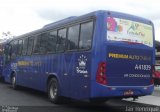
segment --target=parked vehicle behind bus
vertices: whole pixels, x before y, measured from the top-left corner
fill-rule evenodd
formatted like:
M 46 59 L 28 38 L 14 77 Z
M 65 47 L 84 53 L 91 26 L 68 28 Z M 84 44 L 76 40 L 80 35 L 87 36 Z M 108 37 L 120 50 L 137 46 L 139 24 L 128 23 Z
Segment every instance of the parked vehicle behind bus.
M 154 33 L 153 23 L 149 20 L 128 14 L 108 11 L 97 11 L 78 17 L 72 17 L 53 23 L 49 24 L 38 30 L 16 37 L 9 42 L 5 48 L 5 65 L 3 71 L 6 81 L 12 84 L 13 88 L 16 89 L 18 85 L 35 89 L 42 91 L 47 92 L 50 100 L 54 103 L 60 103 L 62 96 L 80 100 L 86 100 L 104 102 L 111 98 L 127 98 L 129 97 L 136 98 L 140 96 L 149 95 L 153 92 L 152 66 L 154 65 L 155 54 Z
M 160 65 L 156 65 L 154 66 L 153 77 L 154 81 L 154 85 L 160 85 Z

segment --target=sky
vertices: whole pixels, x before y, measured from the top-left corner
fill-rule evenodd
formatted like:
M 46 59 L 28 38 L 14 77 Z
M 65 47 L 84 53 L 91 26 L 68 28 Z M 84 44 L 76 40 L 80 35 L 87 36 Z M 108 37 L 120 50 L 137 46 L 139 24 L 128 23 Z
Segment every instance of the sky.
M 42 28 L 44 25 L 72 16 L 78 16 L 91 12 L 98 10 L 108 10 L 121 12 L 130 14 L 142 17 L 150 20 L 154 23 L 155 31 L 155 38 L 160 41 L 160 6 L 158 0 L 0 0 L 0 34 L 1 36 L 1 32 L 11 32 L 12 35 L 17 36 L 38 29 Z

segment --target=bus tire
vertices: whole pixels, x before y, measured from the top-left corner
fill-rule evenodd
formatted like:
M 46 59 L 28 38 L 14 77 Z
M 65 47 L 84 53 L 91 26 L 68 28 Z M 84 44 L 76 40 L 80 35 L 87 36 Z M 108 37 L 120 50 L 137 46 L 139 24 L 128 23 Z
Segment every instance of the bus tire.
M 16 84 L 16 77 L 15 73 L 13 73 L 11 79 L 11 84 L 13 89 L 17 89 L 18 87 Z
M 59 95 L 60 90 L 59 92 L 59 86 L 58 82 L 56 78 L 51 78 L 48 84 L 48 90 L 47 91 L 49 99 L 52 103 L 56 104 L 60 104 L 62 100 L 60 96 Z

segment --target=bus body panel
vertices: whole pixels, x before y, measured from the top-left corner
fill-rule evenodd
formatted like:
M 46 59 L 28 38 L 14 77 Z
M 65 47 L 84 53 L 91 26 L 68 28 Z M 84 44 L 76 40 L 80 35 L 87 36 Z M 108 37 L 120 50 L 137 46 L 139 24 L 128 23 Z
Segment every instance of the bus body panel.
M 151 57 L 153 53 L 153 50 L 140 49 L 124 47 L 116 45 L 117 46 L 112 45 L 108 45 L 107 48 L 108 53 L 107 54 L 107 71 L 108 85 L 111 86 L 144 86 L 149 85 L 151 84 L 152 76 L 152 58 L 154 57 Z
M 107 19 L 105 19 L 109 16 L 113 17 L 126 19 L 151 25 L 153 30 L 154 30 L 153 23 L 147 20 L 133 16 L 119 13 L 111 12 L 110 14 L 106 13 L 105 17 L 102 18 L 105 20 L 100 20 L 104 22 L 100 27 L 102 28 L 97 28 L 96 32 L 97 36 L 95 40 L 97 45 L 95 45 L 93 49 L 95 50 L 94 53 L 93 60 L 97 60 L 95 61 L 94 62 L 94 66 L 92 69 L 92 73 L 95 74 L 92 78 L 91 87 L 91 98 L 100 98 L 121 97 L 132 97 L 148 95 L 152 94 L 154 87 L 152 81 L 152 66 L 154 65 L 155 61 L 155 52 L 154 47 L 155 49 L 154 40 L 153 43 L 153 47 L 149 47 L 142 44 L 132 44 L 125 42 L 107 41 L 107 25 L 106 23 Z M 96 76 L 99 62 L 106 62 L 106 75 L 108 83 L 107 85 L 103 85 L 96 82 Z M 134 93 L 129 95 L 124 94 L 127 92 L 130 91 Z M 117 58 L 120 53 L 120 59 Z M 153 33 L 153 41 L 154 39 L 154 31 Z M 128 56 L 124 55 L 126 54 L 130 54 Z M 101 34 L 97 33 L 101 32 Z
M 4 76 L 2 76 L 3 68 L 3 59 L 4 61 L 3 55 L 0 55 L 0 78 Z
M 0 80 L 2 80 L 3 82 L 4 78 L 3 74 L 2 71 L 3 73 L 4 61 L 4 49 L 6 42 L 7 41 L 2 41 L 0 44 Z
M 134 97 L 149 95 L 151 95 L 154 90 L 154 85 L 146 86 L 106 86 L 96 83 L 96 85 L 94 80 L 92 83 L 94 85 L 94 89 L 93 87 L 91 93 L 91 98 L 107 98 L 107 99 L 119 97 L 123 98 Z M 125 95 L 124 93 L 128 91 L 131 91 L 135 93 L 132 95 Z
M 73 98 L 77 99 L 81 99 L 88 98 L 90 94 L 90 73 L 91 53 L 89 52 L 83 53 L 85 52 L 81 53 L 77 53 L 73 54 L 74 53 L 66 54 L 59 54 L 42 56 L 33 55 L 32 57 L 28 57 L 26 56 L 19 58 L 18 57 L 16 61 L 14 61 L 10 64 L 6 65 L 4 72 L 6 74 L 5 81 L 11 83 L 11 76 L 10 76 L 13 71 L 16 71 L 17 85 L 21 85 L 22 86 L 31 88 L 46 92 L 47 90 L 47 81 L 48 77 L 52 75 L 56 77 L 57 78 L 61 88 L 61 95 L 64 96 Z M 82 67 L 81 68 L 80 62 L 84 60 L 86 60 L 86 65 Z

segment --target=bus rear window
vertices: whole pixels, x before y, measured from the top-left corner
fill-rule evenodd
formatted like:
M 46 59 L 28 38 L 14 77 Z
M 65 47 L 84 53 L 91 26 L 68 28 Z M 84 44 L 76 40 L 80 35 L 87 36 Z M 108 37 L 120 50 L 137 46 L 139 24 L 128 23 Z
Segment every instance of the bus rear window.
M 138 22 L 125 19 L 116 18 L 110 17 L 108 17 L 106 21 L 107 21 L 107 40 L 110 41 L 123 41 L 127 42 L 138 43 L 143 44 L 148 46 L 153 47 L 153 29 L 151 25 L 146 24 Z

